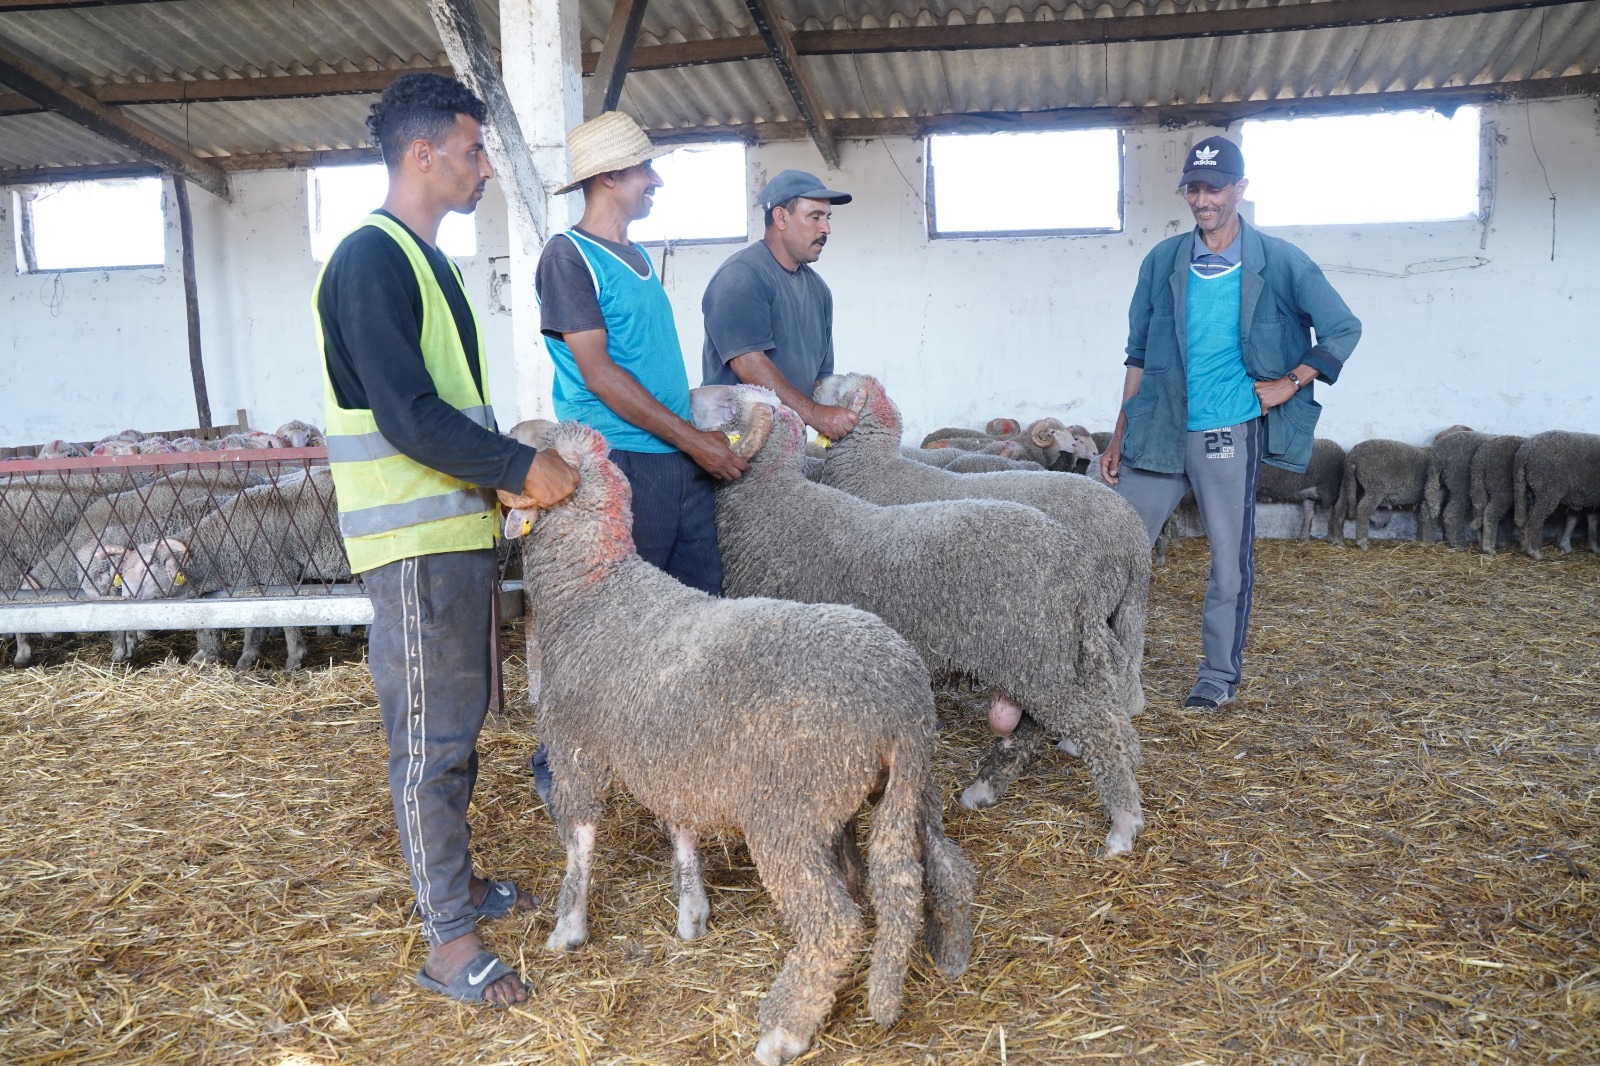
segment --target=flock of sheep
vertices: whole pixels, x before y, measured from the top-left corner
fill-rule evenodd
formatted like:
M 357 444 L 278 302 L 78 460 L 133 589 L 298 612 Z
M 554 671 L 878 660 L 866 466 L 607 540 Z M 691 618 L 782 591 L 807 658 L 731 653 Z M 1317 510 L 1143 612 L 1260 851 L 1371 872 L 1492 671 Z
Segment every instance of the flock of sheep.
M 9 475 L 0 463 L 0 587 L 29 593 L 31 599 L 155 599 L 230 591 L 242 594 L 315 582 L 349 581 L 351 575 L 336 525 L 332 482 L 326 467 L 248 463 L 201 464 L 166 473 L 158 467 L 134 466 Z M 271 433 L 234 434 L 208 444 L 187 437 L 172 441 L 131 430 L 109 437 L 89 449 L 58 441 L 45 446 L 36 458 L 47 459 L 321 446 L 322 438 L 314 426 L 296 420 Z M 195 662 L 221 661 L 221 634 L 207 629 L 198 633 Z M 237 665 L 246 669 L 258 660 L 265 630 L 249 629 Z M 134 653 L 140 633 L 112 633 L 112 662 L 123 662 Z M 300 667 L 307 649 L 300 629 L 285 628 L 289 669 Z M 33 661 L 31 636 L 17 632 L 13 664 L 21 668 Z
M 1557 514 L 1566 518 L 1558 548 L 1567 554 L 1578 519 L 1586 519 L 1590 552 L 1600 552 L 1600 435 L 1550 430 L 1530 437 L 1487 434 L 1457 425 L 1440 432 L 1427 447 L 1382 438 L 1359 442 L 1347 451 L 1334 440 L 1317 438 L 1307 470 L 1300 474 L 1262 465 L 1257 493 L 1259 503 L 1298 503 L 1303 509 L 1299 539 L 1310 540 L 1316 510 L 1327 512 L 1329 542 L 1339 544 L 1352 520 L 1357 546 L 1366 549 L 1371 527 L 1383 528 L 1395 510 L 1415 511 L 1419 539 L 1432 542 L 1441 534 L 1450 548 L 1461 549 L 1474 538 L 1485 553 L 1493 554 L 1508 532 L 1501 527 L 1510 516 L 1524 552 L 1541 559 L 1545 523 Z M 1011 468 L 1069 470 L 1097 476 L 1096 452 L 1105 448 L 1109 435 L 1046 418 L 1023 429 L 1014 419 L 993 419 L 984 430 L 945 428 L 926 435 L 920 448 L 903 448 L 908 457 L 958 470 Z M 1157 563 L 1164 560 L 1166 536 L 1158 545 Z

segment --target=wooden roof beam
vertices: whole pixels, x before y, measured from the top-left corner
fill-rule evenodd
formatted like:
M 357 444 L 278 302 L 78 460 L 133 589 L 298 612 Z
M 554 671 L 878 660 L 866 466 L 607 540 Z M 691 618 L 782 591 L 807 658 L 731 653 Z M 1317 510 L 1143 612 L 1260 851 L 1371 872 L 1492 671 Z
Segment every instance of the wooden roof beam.
M 584 114 L 588 119 L 616 108 L 629 69 L 646 6 L 647 0 L 616 0 L 602 50 L 594 63 L 592 80 L 585 89 Z
M 801 65 L 788 30 L 783 24 L 774 0 L 746 0 L 746 4 L 769 51 L 812 138 L 829 167 L 837 169 L 840 163 L 838 149 L 822 109 L 819 97 Z
M 70 85 L 35 62 L 0 43 L 0 81 L 95 134 L 133 152 L 142 160 L 194 183 L 225 200 L 231 198 L 227 174 L 214 163 L 201 158 Z
M 171 0 L 0 0 L 0 14 L 16 12 L 28 12 L 90 8 L 112 6 L 124 6 L 156 2 L 171 2 Z

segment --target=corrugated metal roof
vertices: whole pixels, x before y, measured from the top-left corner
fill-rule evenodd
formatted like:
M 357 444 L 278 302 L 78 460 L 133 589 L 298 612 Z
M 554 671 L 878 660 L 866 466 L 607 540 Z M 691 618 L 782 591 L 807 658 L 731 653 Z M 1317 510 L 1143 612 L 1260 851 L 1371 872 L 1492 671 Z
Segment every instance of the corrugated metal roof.
M 1126 43 L 971 50 L 804 55 L 801 62 L 830 120 L 917 118 L 968 113 L 1029 112 L 1068 108 L 1155 108 L 1328 97 L 1593 75 L 1600 71 L 1600 2 L 1389 24 Z M 0 41 L 89 88 L 131 83 L 312 75 L 441 65 L 446 62 L 424 4 L 411 0 L 206 0 L 0 14 Z M 314 98 L 126 105 L 126 114 L 201 156 L 231 156 L 365 147 L 364 117 L 371 95 Z M 762 58 L 630 73 L 621 105 L 655 131 L 716 127 L 748 131 L 801 118 L 774 63 Z M 1016 4 L 994 8 L 976 0 L 926 0 L 913 8 L 876 0 L 779 0 L 796 32 L 1096 19 L 1319 6 L 1244 0 Z M 54 115 L 0 114 L 0 169 L 129 162 L 136 156 Z M 644 15 L 639 48 L 719 38 L 752 38 L 757 31 L 743 0 L 652 0 Z M 583 47 L 600 50 L 613 0 L 581 0 Z M 476 0 L 492 42 L 498 40 L 498 11 L 494 0 Z

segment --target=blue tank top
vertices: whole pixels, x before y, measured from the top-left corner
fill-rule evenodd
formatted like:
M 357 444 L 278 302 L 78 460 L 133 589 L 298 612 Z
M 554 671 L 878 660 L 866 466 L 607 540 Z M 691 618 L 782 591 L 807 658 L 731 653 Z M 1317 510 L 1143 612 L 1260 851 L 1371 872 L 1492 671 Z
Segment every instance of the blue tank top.
M 589 266 L 607 332 L 607 348 L 610 358 L 675 415 L 687 421 L 690 417 L 688 376 L 670 302 L 645 250 L 640 250 L 651 273 L 643 277 L 609 249 L 571 229 L 557 236 L 571 239 Z M 613 449 L 652 453 L 676 452 L 675 446 L 619 417 L 587 388 L 569 346 L 563 340 L 546 335 L 544 341 L 554 364 L 553 405 L 558 418 L 584 423 L 600 432 Z
M 1260 415 L 1260 404 L 1244 364 L 1240 332 L 1241 267 L 1237 264 L 1210 278 L 1191 268 L 1186 299 L 1186 378 L 1188 394 L 1188 431 L 1210 430 L 1234 425 Z

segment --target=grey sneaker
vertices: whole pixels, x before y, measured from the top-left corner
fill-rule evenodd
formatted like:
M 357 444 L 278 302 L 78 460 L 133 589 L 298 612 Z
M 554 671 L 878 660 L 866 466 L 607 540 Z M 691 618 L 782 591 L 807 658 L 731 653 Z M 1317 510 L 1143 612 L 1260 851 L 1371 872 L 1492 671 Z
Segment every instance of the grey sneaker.
M 1199 680 L 1181 706 L 1185 709 L 1212 712 L 1235 702 L 1235 696 L 1231 688 L 1210 680 Z

